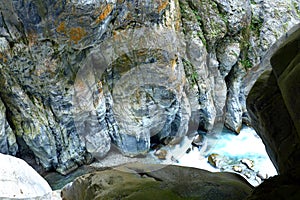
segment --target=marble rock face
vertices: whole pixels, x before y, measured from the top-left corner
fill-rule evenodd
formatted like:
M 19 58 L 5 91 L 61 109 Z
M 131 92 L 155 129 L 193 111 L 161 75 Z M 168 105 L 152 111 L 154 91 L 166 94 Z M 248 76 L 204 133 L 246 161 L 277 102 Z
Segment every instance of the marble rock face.
M 92 51 L 85 63 L 78 72 L 76 77 L 74 91 L 75 122 L 77 126 L 77 130 L 82 130 L 80 135 L 86 142 L 87 150 L 95 156 L 101 158 L 109 148 L 110 141 L 120 149 L 125 155 L 133 156 L 145 153 L 150 149 L 150 137 L 154 136 L 161 140 L 168 140 L 174 143 L 186 134 L 190 115 L 190 106 L 184 90 L 185 80 L 186 79 L 181 59 L 177 57 L 181 47 L 179 37 L 175 32 L 163 28 L 151 30 L 144 28 L 123 31 L 122 36 L 108 40 L 98 49 Z
M 16 138 L 6 119 L 6 116 L 5 111 L 6 111 L 5 107 L 3 103 L 0 98 L 0 153 L 8 153 L 12 155 L 16 155 L 18 148 L 18 146 L 16 142 Z
M 171 0 L 167 1 L 141 0 L 132 1 L 102 0 L 41 1 L 37 0 L 8 0 L 0 2 L 1 17 L 0 24 L 0 152 L 19 156 L 47 170 L 54 169 L 59 172 L 65 174 L 96 158 L 100 159 L 106 156 L 113 145 L 125 155 L 134 156 L 146 153 L 149 149 L 152 135 L 159 141 L 167 141 L 171 144 L 179 143 L 182 137 L 188 133 L 194 133 L 198 130 L 209 132 L 219 131 L 216 126 L 225 122 L 225 126 L 238 133 L 243 120 L 247 121 L 246 96 L 262 69 L 256 66 L 273 43 L 294 25 L 299 22 L 297 1 L 283 1 L 279 0 L 251 1 L 246 0 L 214 1 Z

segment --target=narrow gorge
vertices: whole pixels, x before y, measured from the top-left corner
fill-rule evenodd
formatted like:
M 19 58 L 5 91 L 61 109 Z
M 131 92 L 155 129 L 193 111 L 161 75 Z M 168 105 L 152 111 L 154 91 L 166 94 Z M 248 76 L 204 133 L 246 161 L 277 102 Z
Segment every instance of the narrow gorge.
M 119 171 L 98 172 L 78 180 L 64 190 L 64 199 L 113 199 L 112 193 L 104 194 L 97 190 L 93 196 L 81 196 L 73 191 L 86 193 L 80 184 L 92 184 L 96 178 L 113 185 L 105 190 L 120 190 L 121 184 L 137 183 L 137 188 L 127 188 L 135 194 L 130 199 L 142 198 L 141 188 L 149 186 L 151 190 L 144 192 L 150 195 L 159 188 L 165 188 L 157 199 L 182 199 L 189 198 L 220 199 L 230 193 L 227 199 L 259 199 L 268 192 L 270 187 L 278 188 L 278 194 L 283 192 L 281 185 L 291 185 L 291 192 L 297 193 L 299 174 L 299 103 L 298 99 L 300 87 L 297 77 L 299 69 L 299 40 L 300 4 L 298 0 L 102 0 L 7 0 L 0 3 L 0 153 L 14 156 L 24 160 L 42 175 L 54 170 L 65 176 L 81 167 L 106 158 L 114 150 L 128 158 L 145 157 L 155 148 L 163 146 L 181 146 L 188 138 L 192 141 L 200 135 L 220 133 L 225 128 L 238 135 L 244 125 L 252 126 L 262 139 L 279 175 L 275 185 L 268 179 L 255 189 L 239 177 L 232 174 L 209 175 L 209 172 L 171 166 L 150 173 L 146 166 L 126 166 Z M 175 183 L 181 176 L 185 184 L 193 176 L 199 179 L 191 186 L 183 186 L 191 189 L 191 194 L 178 195 L 175 191 L 182 186 Z M 211 183 L 215 190 L 224 180 L 224 185 L 214 198 L 209 189 L 197 193 L 197 187 L 203 187 Z M 122 171 L 129 171 L 147 177 L 145 182 L 129 176 Z M 162 150 L 158 156 L 164 156 Z

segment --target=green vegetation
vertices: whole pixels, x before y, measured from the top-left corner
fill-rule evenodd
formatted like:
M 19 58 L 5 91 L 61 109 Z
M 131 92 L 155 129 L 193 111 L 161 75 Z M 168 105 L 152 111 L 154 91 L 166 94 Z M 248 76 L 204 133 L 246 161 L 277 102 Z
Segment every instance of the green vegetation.
M 252 16 L 250 27 L 251 30 L 258 35 L 260 34 L 261 29 L 263 25 L 264 20 L 261 18 L 257 16 Z
M 192 10 L 195 17 L 198 23 L 199 27 L 202 27 L 202 19 L 197 10 L 193 9 L 195 10 Z M 203 31 L 199 31 L 198 30 L 197 35 L 201 40 L 204 45 L 205 47 L 207 43 L 206 44 L 206 40 L 202 32 Z
M 201 16 L 198 11 L 195 7 L 188 4 L 188 2 L 184 1 L 180 1 L 179 3 L 180 7 L 181 15 L 182 13 L 182 18 L 183 18 L 189 21 L 193 21 L 196 24 L 203 30 L 203 25 Z M 197 35 L 201 40 L 205 48 L 207 43 L 202 31 L 197 31 Z M 188 34 L 188 29 L 184 23 L 183 25 L 183 32 L 184 34 Z
M 200 15 L 199 14 L 197 10 L 192 10 L 194 15 L 196 18 L 199 24 L 200 23 L 201 23 L 202 20 Z
M 250 60 L 249 59 L 245 59 L 240 61 L 243 66 L 247 69 L 252 68 L 252 64 Z
M 287 32 L 288 30 L 288 22 L 286 22 L 282 24 L 284 31 Z M 277 38 L 278 38 L 278 37 L 277 36 Z
M 261 21 L 257 19 L 254 17 L 249 25 L 242 28 L 242 35 L 243 39 L 241 41 L 240 45 L 241 51 L 239 59 L 239 61 L 241 64 L 245 69 L 249 69 L 252 68 L 253 65 L 250 59 L 248 53 L 250 49 L 251 51 L 250 37 L 251 33 L 256 32 L 254 33 L 258 34 L 260 33 L 260 29 L 262 25 Z M 257 25 L 260 24 L 258 29 Z M 258 20 L 260 23 L 257 24 Z M 254 24 L 252 23 L 255 22 Z
M 196 71 L 193 71 L 191 75 L 192 84 L 196 84 L 198 79 L 199 79 L 198 74 Z
M 202 32 L 197 32 L 197 36 L 201 39 L 202 42 L 205 47 L 207 46 L 207 43 L 205 38 Z
M 185 69 L 186 76 L 191 87 L 195 87 L 193 86 L 197 85 L 199 78 L 199 76 L 197 72 L 191 62 L 185 59 L 181 59 L 183 60 L 184 69 Z
M 299 19 L 300 17 L 300 6 L 298 5 L 297 4 L 294 0 L 292 3 L 293 3 L 293 6 L 295 10 L 298 17 Z
M 220 16 L 223 21 L 227 24 L 228 24 L 228 19 L 226 14 L 220 12 L 219 16 Z
M 241 42 L 241 53 L 240 62 L 245 69 L 249 69 L 252 68 L 253 64 L 252 63 L 249 59 L 248 54 L 249 49 L 251 49 L 251 45 L 249 41 L 250 33 L 250 32 L 249 28 L 245 28 L 243 31 L 243 40 Z
M 211 28 L 208 34 L 208 37 L 211 38 L 215 38 L 219 36 L 222 32 L 222 30 L 218 28 L 218 24 L 214 22 L 212 23 L 211 24 Z

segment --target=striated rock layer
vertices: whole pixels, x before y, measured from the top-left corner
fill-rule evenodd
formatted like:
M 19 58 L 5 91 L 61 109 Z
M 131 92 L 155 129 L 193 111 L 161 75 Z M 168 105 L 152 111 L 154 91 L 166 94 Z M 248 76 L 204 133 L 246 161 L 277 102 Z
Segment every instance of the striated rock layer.
M 144 154 L 150 149 L 151 137 L 164 144 L 176 144 L 188 133 L 193 133 L 199 130 L 210 132 L 216 131 L 216 125 L 224 122 L 227 127 L 238 133 L 243 121 L 248 121 L 245 102 L 249 89 L 260 71 L 260 67 L 255 67 L 273 43 L 295 24 L 299 21 L 299 4 L 295 1 L 267 0 L 263 1 L 233 0 L 224 1 L 198 0 L 175 0 L 157 1 L 151 0 L 119 1 L 115 0 L 71 1 L 9 0 L 0 2 L 0 144 L 2 153 L 15 155 L 42 166 L 45 170 L 54 169 L 65 174 L 81 165 L 92 161 L 94 157 L 99 159 L 105 156 L 113 144 L 126 155 L 133 156 Z

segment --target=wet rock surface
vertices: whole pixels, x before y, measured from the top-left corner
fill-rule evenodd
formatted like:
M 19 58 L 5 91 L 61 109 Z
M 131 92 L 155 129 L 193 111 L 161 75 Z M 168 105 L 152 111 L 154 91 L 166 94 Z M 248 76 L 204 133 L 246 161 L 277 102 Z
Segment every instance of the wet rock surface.
M 229 157 L 221 155 L 215 153 L 211 153 L 207 158 L 208 163 L 222 172 L 229 172 L 236 173 L 242 176 L 250 183 L 255 186 L 257 186 L 261 184 L 265 179 L 269 178 L 269 175 L 256 170 L 254 167 L 255 165 L 254 161 L 247 158 L 237 159 L 238 158 Z
M 117 198 L 136 199 L 196 199 L 200 198 L 207 199 L 242 199 L 248 195 L 252 190 L 252 188 L 247 182 L 237 175 L 226 173 L 213 173 L 203 170 L 191 168 L 187 168 L 176 166 L 145 165 L 133 164 L 128 164 L 118 168 L 96 172 L 82 176 L 77 179 L 71 184 L 66 186 L 62 191 L 62 197 L 67 200 L 70 199 L 74 200 L 79 199 L 113 199 Z

